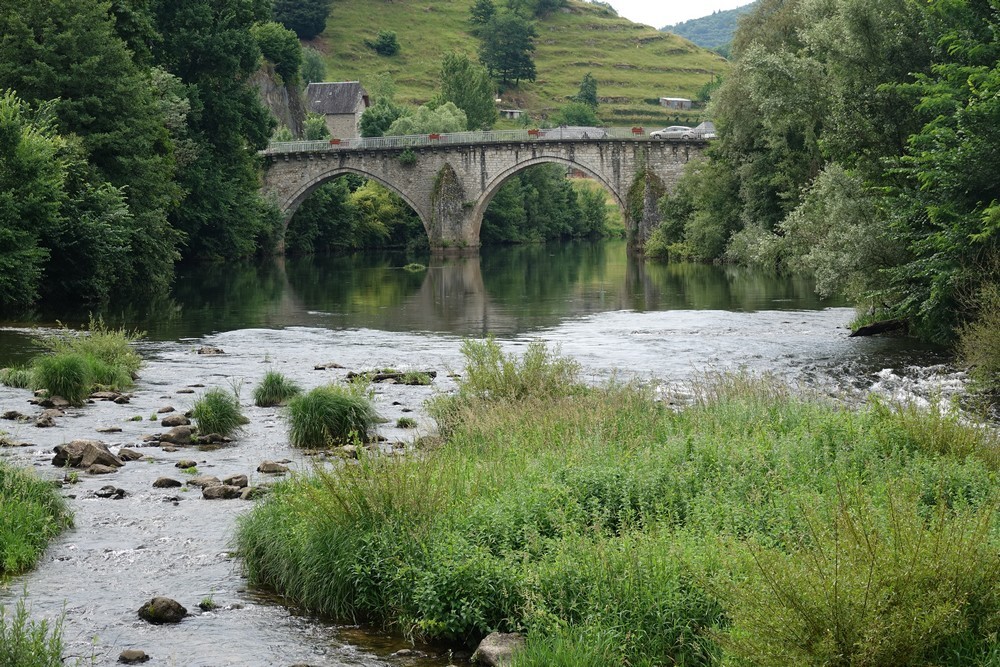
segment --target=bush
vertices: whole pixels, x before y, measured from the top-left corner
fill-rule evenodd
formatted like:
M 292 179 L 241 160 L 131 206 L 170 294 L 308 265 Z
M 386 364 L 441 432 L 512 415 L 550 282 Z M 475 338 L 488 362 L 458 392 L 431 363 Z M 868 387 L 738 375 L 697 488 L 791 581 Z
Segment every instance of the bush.
M 0 564 L 0 580 L 9 575 L 18 574 L 33 567 L 49 541 L 64 529 L 72 525 L 72 517 L 64 501 L 51 484 L 36 477 L 31 471 L 19 469 L 0 461 Z M 4 642 L 0 642 L 1 650 Z
M 977 301 L 978 318 L 961 329 L 959 335 L 959 353 L 964 364 L 969 367 L 973 390 L 996 397 L 1000 397 L 1000 284 L 990 284 L 980 291 Z
M 111 366 L 119 367 L 131 377 L 142 367 L 142 359 L 132 346 L 135 341 L 143 337 L 146 333 L 137 330 L 111 329 L 106 326 L 102 319 L 91 318 L 85 333 L 77 333 L 64 328 L 61 332 L 40 342 L 41 346 L 53 354 L 74 353 L 95 357 Z
M 375 40 L 364 40 L 365 45 L 373 50 L 380 55 L 387 56 L 392 56 L 397 54 L 400 50 L 400 46 L 398 42 L 396 32 L 387 30 L 379 30 Z
M 30 620 L 23 598 L 18 601 L 13 613 L 9 615 L 6 608 L 0 605 L 0 665 L 7 667 L 61 667 L 64 663 L 62 659 L 63 642 L 61 620 L 52 626 L 46 621 L 35 622 Z
M 291 446 L 307 448 L 320 448 L 335 444 L 343 444 L 365 439 L 378 418 L 364 387 L 352 386 L 346 387 L 326 385 L 293 398 L 288 402 L 289 436 Z
M 217 388 L 212 388 L 196 401 L 192 410 L 192 416 L 196 421 L 199 432 L 204 435 L 212 433 L 227 436 L 242 429 L 243 425 L 248 421 L 243 414 L 239 401 L 233 393 Z
M 520 361 L 515 354 L 504 355 L 498 343 L 492 337 L 479 341 L 468 339 L 463 341 L 461 351 L 466 360 L 466 371 L 459 385 L 459 393 L 485 400 L 520 400 L 530 397 L 549 398 L 569 395 L 581 389 L 579 378 L 579 364 L 570 358 L 560 356 L 559 352 L 550 352 L 544 344 L 537 341 L 530 343 Z
M 268 371 L 253 393 L 254 403 L 259 407 L 268 407 L 281 404 L 301 392 L 301 388 L 295 383 L 276 371 Z
M 733 624 L 723 641 L 729 651 L 753 664 L 872 665 L 983 664 L 991 649 L 981 638 L 997 631 L 1000 614 L 1000 556 L 990 535 L 993 507 L 949 509 L 941 504 L 928 516 L 918 494 L 902 493 L 876 504 L 864 491 L 841 497 L 833 510 L 803 510 L 807 532 L 783 547 L 766 547 L 752 544 L 749 554 L 741 549 L 741 574 L 724 583 L 721 592 Z

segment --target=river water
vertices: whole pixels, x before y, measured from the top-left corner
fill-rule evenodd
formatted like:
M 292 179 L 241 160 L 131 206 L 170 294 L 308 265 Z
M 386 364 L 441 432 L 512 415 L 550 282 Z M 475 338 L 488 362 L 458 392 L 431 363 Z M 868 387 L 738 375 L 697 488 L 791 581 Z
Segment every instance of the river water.
M 56 480 L 66 472 L 50 465 L 52 446 L 78 438 L 95 438 L 145 455 L 111 476 L 80 475 L 80 482 L 62 487 L 75 513 L 76 527 L 54 541 L 36 570 L 7 584 L 0 601 L 9 603 L 25 591 L 35 618 L 63 618 L 68 654 L 94 664 L 113 664 L 123 648 L 140 648 L 151 656 L 150 665 L 461 665 L 463 657 L 435 647 L 418 647 L 415 654 L 396 653 L 410 646 L 401 639 L 304 615 L 262 591 L 249 590 L 229 550 L 237 516 L 251 507 L 244 501 L 205 501 L 196 490 L 154 489 L 151 482 L 162 476 L 185 479 L 173 464 L 183 458 L 195 459 L 203 475 L 247 474 L 255 484 L 271 481 L 255 469 L 262 460 L 286 460 L 293 471 L 307 471 L 315 462 L 288 447 L 280 409 L 253 407 L 250 392 L 267 370 L 279 370 L 307 389 L 342 378 L 348 371 L 388 367 L 439 372 L 431 387 L 377 385 L 376 408 L 388 420 L 378 431 L 388 442 L 405 444 L 435 428 L 420 408 L 429 396 L 455 387 L 449 373 L 462 371 L 461 340 L 491 334 L 511 351 L 540 339 L 579 360 L 589 381 L 598 382 L 614 376 L 681 385 L 706 372 L 740 370 L 772 373 L 823 392 L 842 395 L 875 391 L 925 402 L 961 390 L 962 380 L 939 350 L 903 338 L 848 338 L 846 326 L 855 314 L 850 306 L 818 300 L 808 279 L 773 276 L 738 268 L 683 264 L 647 265 L 629 258 L 620 242 L 484 249 L 480 257 L 428 260 L 426 270 L 404 270 L 411 258 L 391 254 L 285 260 L 262 266 L 200 268 L 180 273 L 171 298 L 136 311 L 104 312 L 106 321 L 147 331 L 139 347 L 147 361 L 128 405 L 100 402 L 70 410 L 51 429 L 5 421 L 0 428 L 29 446 L 0 450 L 0 455 Z M 152 416 L 165 405 L 184 412 L 208 386 L 237 389 L 251 423 L 234 443 L 216 449 L 169 452 L 145 444 L 143 437 L 166 430 Z M 29 360 L 40 327 L 80 323 L 86 314 L 66 312 L 0 325 L 0 366 Z M 136 617 L 138 607 L 156 594 L 178 599 L 192 614 L 177 626 L 149 626 Z M 0 387 L 0 411 L 38 412 L 27 391 Z M 121 500 L 98 498 L 94 492 L 109 483 L 127 492 Z M 418 420 L 416 431 L 394 427 L 403 414 Z M 197 350 L 207 345 L 224 349 L 224 356 L 199 355 Z M 207 597 L 220 607 L 204 614 L 196 606 Z M 331 363 L 344 367 L 315 371 L 315 366 Z M 98 433 L 101 427 L 120 427 L 120 432 Z

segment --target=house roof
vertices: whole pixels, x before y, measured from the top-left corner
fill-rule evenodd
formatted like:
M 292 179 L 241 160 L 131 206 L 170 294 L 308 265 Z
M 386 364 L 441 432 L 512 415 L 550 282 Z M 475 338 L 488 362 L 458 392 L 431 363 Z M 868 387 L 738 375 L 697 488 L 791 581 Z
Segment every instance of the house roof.
M 368 107 L 368 93 L 357 80 L 347 82 L 324 82 L 307 84 L 306 97 L 307 105 L 310 111 L 324 115 L 349 114 L 355 113 L 359 98 L 363 103 L 364 107 Z

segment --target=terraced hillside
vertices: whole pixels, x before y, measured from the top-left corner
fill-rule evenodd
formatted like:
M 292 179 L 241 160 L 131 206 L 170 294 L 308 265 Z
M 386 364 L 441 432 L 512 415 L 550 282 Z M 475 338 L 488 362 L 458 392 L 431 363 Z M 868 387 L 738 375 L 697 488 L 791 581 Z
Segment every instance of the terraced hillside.
M 729 66 L 723 58 L 682 38 L 619 18 L 600 6 L 571 0 L 568 7 L 537 21 L 538 36 L 536 53 L 537 81 L 501 92 L 503 108 L 521 108 L 541 121 L 575 94 L 584 75 L 590 71 L 597 78 L 601 120 L 607 124 L 665 125 L 676 121 L 700 121 L 702 110 L 685 113 L 664 109 L 657 104 L 659 96 L 695 98 L 700 88 Z M 442 55 L 452 49 L 475 56 L 479 42 L 468 32 L 468 18 L 472 0 L 334 0 L 326 31 L 310 44 L 325 54 L 328 80 L 360 80 L 363 84 L 382 72 L 390 72 L 397 86 L 397 100 L 417 104 L 427 101 L 436 92 Z M 379 30 L 395 31 L 402 50 L 395 56 L 381 57 L 363 43 L 374 39 Z

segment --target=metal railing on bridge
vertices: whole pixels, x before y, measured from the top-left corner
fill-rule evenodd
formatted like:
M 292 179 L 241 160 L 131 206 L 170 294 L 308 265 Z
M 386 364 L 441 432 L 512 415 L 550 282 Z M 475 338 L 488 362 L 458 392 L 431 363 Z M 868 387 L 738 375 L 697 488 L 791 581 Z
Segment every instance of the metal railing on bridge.
M 651 139 L 646 129 L 639 127 L 556 127 L 558 128 L 484 131 L 360 138 L 339 138 L 311 141 L 272 142 L 263 153 L 268 154 L 277 154 L 330 151 L 352 151 L 374 149 L 386 149 L 449 145 L 468 145 L 499 144 L 515 142 L 547 142 L 597 140 L 620 140 L 678 142 L 691 141 L 678 139 Z M 693 141 L 707 141 L 711 136 L 698 134 Z

